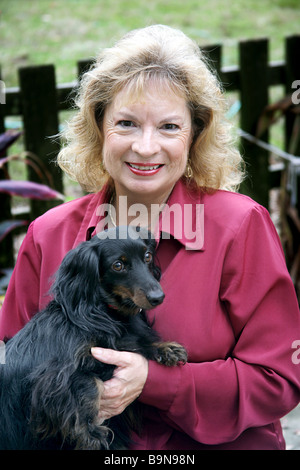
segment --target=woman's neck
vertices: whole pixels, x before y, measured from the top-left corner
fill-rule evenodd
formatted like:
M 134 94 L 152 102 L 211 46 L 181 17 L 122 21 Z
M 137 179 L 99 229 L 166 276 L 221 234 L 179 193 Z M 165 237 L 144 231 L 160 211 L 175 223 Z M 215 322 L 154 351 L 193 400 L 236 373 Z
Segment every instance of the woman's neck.
M 142 197 L 133 195 L 113 194 L 110 203 L 115 209 L 114 213 L 115 217 L 110 213 L 113 225 L 138 225 L 145 227 L 154 232 L 159 216 L 170 195 L 169 190 L 166 194 L 161 194 L 157 197 L 147 197 L 146 195 Z

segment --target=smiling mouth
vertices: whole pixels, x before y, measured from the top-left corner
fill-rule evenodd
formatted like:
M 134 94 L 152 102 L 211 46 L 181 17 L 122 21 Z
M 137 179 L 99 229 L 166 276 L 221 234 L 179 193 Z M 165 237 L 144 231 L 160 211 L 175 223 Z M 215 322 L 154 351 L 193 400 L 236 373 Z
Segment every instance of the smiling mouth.
M 156 174 L 164 165 L 165 164 L 139 164 L 126 162 L 126 164 L 131 171 L 135 174 L 139 175 L 143 175 L 143 176 Z

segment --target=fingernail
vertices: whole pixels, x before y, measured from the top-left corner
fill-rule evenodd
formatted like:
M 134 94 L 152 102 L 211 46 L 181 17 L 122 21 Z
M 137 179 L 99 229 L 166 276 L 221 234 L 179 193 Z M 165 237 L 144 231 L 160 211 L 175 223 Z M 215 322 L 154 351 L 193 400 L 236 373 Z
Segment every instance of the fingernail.
M 91 350 L 91 354 L 94 356 L 98 357 L 102 357 L 103 351 L 103 349 L 99 347 L 92 347 Z

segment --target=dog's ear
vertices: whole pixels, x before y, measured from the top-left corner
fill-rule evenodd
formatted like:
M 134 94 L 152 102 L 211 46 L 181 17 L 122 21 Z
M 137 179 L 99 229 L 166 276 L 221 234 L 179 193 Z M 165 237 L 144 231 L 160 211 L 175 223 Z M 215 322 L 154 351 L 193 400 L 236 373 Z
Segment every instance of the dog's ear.
M 63 306 L 65 312 L 74 323 L 78 323 L 78 317 L 88 315 L 90 321 L 90 311 L 93 305 L 97 305 L 99 301 L 99 267 L 101 252 L 101 241 L 98 239 L 94 239 L 82 243 L 68 253 L 64 258 L 58 270 L 52 290 L 56 301 Z

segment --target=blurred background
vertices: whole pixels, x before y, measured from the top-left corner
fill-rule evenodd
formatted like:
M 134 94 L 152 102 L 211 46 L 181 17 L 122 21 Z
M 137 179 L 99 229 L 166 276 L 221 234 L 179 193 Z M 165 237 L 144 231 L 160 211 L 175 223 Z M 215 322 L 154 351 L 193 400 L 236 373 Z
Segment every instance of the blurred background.
M 0 24 L 2 78 L 8 87 L 17 85 L 17 68 L 23 65 L 52 63 L 56 65 L 57 82 L 73 81 L 76 73 L 76 61 L 95 56 L 99 49 L 111 45 L 125 33 L 132 29 L 158 23 L 180 28 L 201 45 L 220 43 L 224 46 L 223 65 L 233 65 L 237 63 L 237 42 L 242 39 L 266 37 L 270 39 L 270 60 L 278 60 L 283 58 L 283 37 L 300 31 L 300 9 L 298 0 L 235 0 L 230 2 L 222 0 L 150 0 L 24 0 L 0 0 L 1 19 Z

